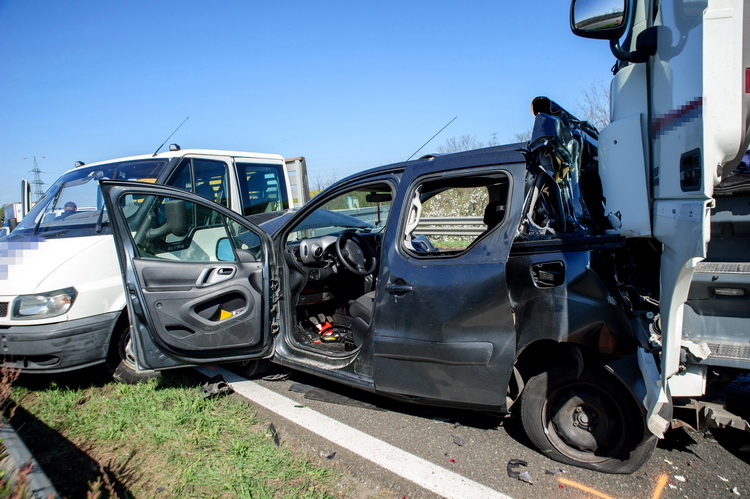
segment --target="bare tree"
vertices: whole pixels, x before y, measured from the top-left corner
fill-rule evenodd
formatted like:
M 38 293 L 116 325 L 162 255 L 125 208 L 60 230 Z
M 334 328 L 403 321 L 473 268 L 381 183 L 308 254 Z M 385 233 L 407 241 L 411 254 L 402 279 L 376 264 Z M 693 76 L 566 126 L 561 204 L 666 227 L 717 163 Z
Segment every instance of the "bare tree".
M 530 128 L 522 132 L 515 133 L 513 137 L 516 142 L 526 142 L 530 140 L 532 136 L 533 127 L 530 127 Z
M 578 101 L 578 117 L 588 122 L 599 130 L 603 129 L 610 121 L 610 107 L 609 88 L 600 80 L 596 80 L 587 88 L 581 90 L 581 100 Z
M 333 172 L 323 176 L 319 174 L 314 177 L 310 180 L 310 193 L 311 197 L 313 197 L 329 186 L 336 182 L 338 178 L 335 172 Z
M 499 145 L 497 134 L 493 133 L 490 138 L 486 143 L 477 139 L 475 136 L 467 134 L 456 137 L 451 137 L 447 139 L 443 145 L 437 147 L 437 153 L 448 153 L 465 151 Z

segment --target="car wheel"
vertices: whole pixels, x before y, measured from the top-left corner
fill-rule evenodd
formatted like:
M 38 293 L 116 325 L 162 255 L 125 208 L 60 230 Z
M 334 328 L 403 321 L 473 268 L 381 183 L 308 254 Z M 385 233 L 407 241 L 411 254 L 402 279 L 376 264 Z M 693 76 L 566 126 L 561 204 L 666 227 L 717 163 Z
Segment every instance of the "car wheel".
M 257 360 L 252 360 L 240 361 L 232 364 L 232 370 L 244 377 L 250 379 L 262 376 L 268 373 L 273 365 L 274 364 L 267 359 L 261 359 Z
M 528 437 L 543 454 L 559 462 L 608 473 L 633 473 L 651 456 L 656 444 L 656 437 L 650 436 L 644 439 L 644 422 L 642 414 L 632 397 L 617 380 L 604 371 L 583 370 L 579 376 L 574 366 L 556 368 L 535 375 L 528 380 L 521 398 L 520 411 L 522 422 Z
M 161 373 L 154 371 L 149 371 L 140 373 L 136 372 L 135 359 L 132 351 L 132 347 L 130 335 L 130 328 L 128 324 L 122 325 L 118 324 L 110 345 L 110 350 L 107 362 L 109 368 L 112 373 L 112 377 L 117 381 L 128 384 L 135 384 L 150 379 L 159 377 Z

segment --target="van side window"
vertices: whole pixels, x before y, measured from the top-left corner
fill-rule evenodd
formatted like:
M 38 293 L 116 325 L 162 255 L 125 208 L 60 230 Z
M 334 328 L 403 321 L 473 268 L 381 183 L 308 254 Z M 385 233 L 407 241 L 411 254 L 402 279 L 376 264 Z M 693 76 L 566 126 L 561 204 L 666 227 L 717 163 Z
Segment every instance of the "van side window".
M 412 192 L 410 205 L 404 214 L 402 243 L 404 249 L 410 253 L 423 257 L 455 255 L 467 250 L 475 241 L 498 226 L 505 220 L 508 201 L 509 185 L 508 177 L 502 173 L 492 175 L 445 177 L 427 180 L 419 184 Z
M 229 206 L 229 195 L 228 168 L 225 162 L 200 158 L 184 158 L 169 179 L 166 184 L 200 195 L 225 207 Z
M 286 184 L 284 178 L 282 165 L 251 163 L 237 160 L 236 164 L 242 207 L 242 212 L 244 216 L 255 214 L 289 209 L 289 203 Z

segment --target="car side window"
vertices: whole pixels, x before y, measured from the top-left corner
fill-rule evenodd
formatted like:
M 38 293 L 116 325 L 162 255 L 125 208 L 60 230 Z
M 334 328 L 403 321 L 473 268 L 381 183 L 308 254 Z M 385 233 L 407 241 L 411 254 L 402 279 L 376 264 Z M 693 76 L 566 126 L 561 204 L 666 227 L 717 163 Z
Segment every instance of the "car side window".
M 505 173 L 494 173 L 489 175 L 475 176 L 464 176 L 429 178 L 417 184 L 410 197 L 411 201 L 402 215 L 402 246 L 404 250 L 419 257 L 440 257 L 460 254 L 470 248 L 473 243 L 503 223 L 506 217 L 509 189 L 509 180 Z
M 120 205 L 124 213 L 132 213 L 137 214 L 126 219 L 139 257 L 194 262 L 213 262 L 239 260 L 251 261 L 259 256 L 260 246 L 260 237 L 208 207 L 168 197 L 148 195 L 140 197 L 129 195 L 120 198 Z M 248 255 L 238 258 L 237 250 L 247 251 Z M 203 210 L 208 216 L 195 216 Z

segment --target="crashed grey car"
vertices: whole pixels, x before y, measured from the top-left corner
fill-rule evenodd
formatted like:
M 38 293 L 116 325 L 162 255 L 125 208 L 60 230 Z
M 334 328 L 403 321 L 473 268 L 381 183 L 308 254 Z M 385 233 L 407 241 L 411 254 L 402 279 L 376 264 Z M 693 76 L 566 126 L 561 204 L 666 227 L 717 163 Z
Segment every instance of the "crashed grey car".
M 655 250 L 607 233 L 596 161 L 596 131 L 546 98 L 534 100 L 535 124 L 530 142 L 437 156 L 380 167 L 351 176 L 329 187 L 297 212 L 288 216 L 271 234 L 229 210 L 191 194 L 168 187 L 112 181 L 101 181 L 113 225 L 128 298 L 137 364 L 141 369 L 163 369 L 183 365 L 242 360 L 256 374 L 270 361 L 366 390 L 411 402 L 498 412 L 517 411 L 532 442 L 546 455 L 561 462 L 611 473 L 632 473 L 648 459 L 657 441 L 646 426 L 644 364 L 656 368 L 643 317 L 652 317 L 657 305 L 641 297 L 657 294 L 658 285 L 642 262 L 652 261 Z

